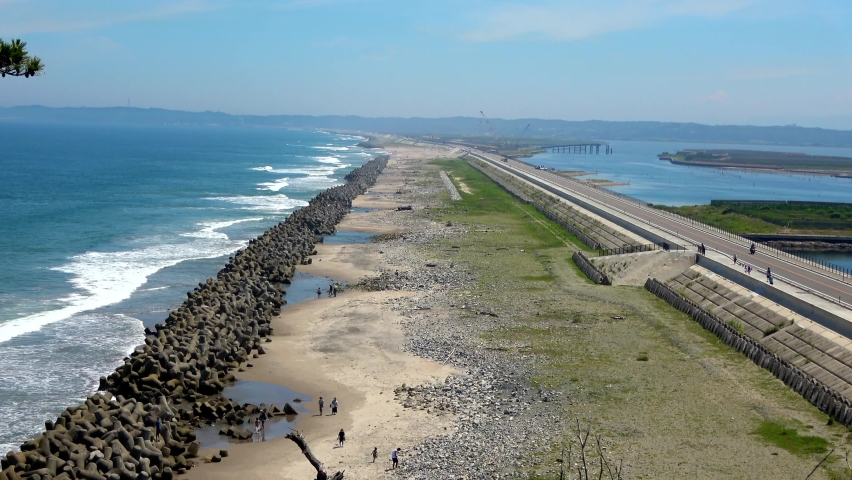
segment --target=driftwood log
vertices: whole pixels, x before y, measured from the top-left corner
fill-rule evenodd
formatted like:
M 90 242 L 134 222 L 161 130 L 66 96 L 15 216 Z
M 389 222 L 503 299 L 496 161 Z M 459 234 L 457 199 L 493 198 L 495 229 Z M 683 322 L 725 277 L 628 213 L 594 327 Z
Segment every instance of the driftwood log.
M 344 476 L 344 471 L 339 471 L 329 478 L 323 463 L 314 456 L 301 433 L 302 432 L 294 431 L 285 436 L 294 442 L 300 449 L 303 454 L 311 464 L 315 468 L 317 472 L 316 480 L 343 480 Z

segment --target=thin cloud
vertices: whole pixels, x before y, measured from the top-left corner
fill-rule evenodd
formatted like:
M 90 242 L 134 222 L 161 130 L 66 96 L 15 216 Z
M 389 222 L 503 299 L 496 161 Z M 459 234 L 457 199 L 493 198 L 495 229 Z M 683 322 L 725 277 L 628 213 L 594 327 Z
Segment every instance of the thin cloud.
M 764 80 L 818 75 L 819 71 L 801 68 L 766 66 L 730 73 L 729 78 L 736 80 Z
M 731 103 L 731 99 L 729 95 L 725 92 L 721 90 L 706 96 L 702 97 L 702 100 L 715 104 L 726 104 Z
M 221 2 L 205 0 L 185 0 L 180 2 L 168 3 L 159 7 L 125 13 L 95 13 L 90 11 L 82 12 L 83 18 L 51 18 L 47 16 L 39 15 L 39 19 L 28 22 L 17 21 L 6 24 L 0 20 L 0 31 L 4 31 L 11 35 L 23 35 L 35 33 L 48 33 L 90 30 L 116 24 L 161 20 L 187 14 L 197 13 L 214 10 L 223 7 Z
M 473 42 L 487 42 L 517 39 L 539 39 L 561 41 L 573 41 L 625 30 L 631 30 L 676 17 L 718 17 L 751 5 L 755 0 L 610 0 L 596 3 L 594 7 L 583 6 L 574 1 L 570 5 L 558 4 L 535 5 L 515 4 L 500 6 L 478 17 L 479 25 L 462 35 L 463 39 Z

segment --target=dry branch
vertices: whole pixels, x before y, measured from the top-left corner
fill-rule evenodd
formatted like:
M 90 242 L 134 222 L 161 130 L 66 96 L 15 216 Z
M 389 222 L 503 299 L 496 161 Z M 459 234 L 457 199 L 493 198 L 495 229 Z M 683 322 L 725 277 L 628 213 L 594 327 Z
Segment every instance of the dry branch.
M 323 463 L 314 456 L 300 431 L 294 431 L 285 436 L 297 444 L 303 454 L 316 470 L 317 474 L 316 480 L 343 480 L 344 476 L 344 471 L 339 471 L 329 478 Z

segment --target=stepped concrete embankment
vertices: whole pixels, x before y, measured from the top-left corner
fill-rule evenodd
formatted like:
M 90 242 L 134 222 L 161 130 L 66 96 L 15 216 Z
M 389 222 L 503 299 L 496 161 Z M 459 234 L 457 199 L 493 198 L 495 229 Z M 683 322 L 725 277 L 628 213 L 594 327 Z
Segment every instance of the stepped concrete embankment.
M 317 235 L 333 234 L 337 225 L 350 210 L 353 199 L 367 190 L 387 164 L 388 156 L 380 156 L 346 175 L 346 184 L 321 192 L 309 204 L 250 242 L 246 248 L 236 253 L 219 273 L 188 293 L 186 301 L 152 331 L 146 329 L 145 343 L 134 351 L 116 371 L 101 380 L 99 390 L 79 406 L 69 407 L 54 421 L 45 422 L 45 434 L 22 444 L 20 453 L 10 452 L 3 458 L 0 480 L 27 478 L 110 480 L 169 480 L 191 468 L 200 448 L 192 427 L 218 420 L 226 421 L 236 433 L 244 418 L 257 412 L 257 406 L 232 403 L 221 396 L 222 389 L 235 379 L 233 372 L 250 365 L 250 359 L 264 354 L 263 343 L 271 341 L 270 321 L 286 302 L 282 298 L 298 264 L 310 263 Z M 296 413 L 286 405 L 281 408 L 270 406 L 270 414 Z
M 674 291 L 671 287 L 654 279 L 648 278 L 645 288 L 679 310 L 687 314 L 707 330 L 713 333 L 725 343 L 745 355 L 757 365 L 767 370 L 815 406 L 835 420 L 847 426 L 852 425 L 852 405 L 847 399 L 831 388 L 772 351 L 757 341 L 740 332 L 732 325 L 723 321 L 710 312 Z

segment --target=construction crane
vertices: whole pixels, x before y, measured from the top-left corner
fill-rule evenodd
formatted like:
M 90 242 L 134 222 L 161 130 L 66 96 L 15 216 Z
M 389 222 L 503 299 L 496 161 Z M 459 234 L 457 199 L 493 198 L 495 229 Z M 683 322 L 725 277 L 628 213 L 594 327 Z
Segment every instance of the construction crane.
M 519 148 L 521 140 L 531 125 L 532 124 L 527 124 L 526 126 L 518 138 L 516 142 L 516 148 Z
M 499 137 L 496 133 L 488 118 L 481 109 L 480 113 L 483 118 L 488 126 L 493 137 L 494 137 L 497 144 L 499 147 Z

